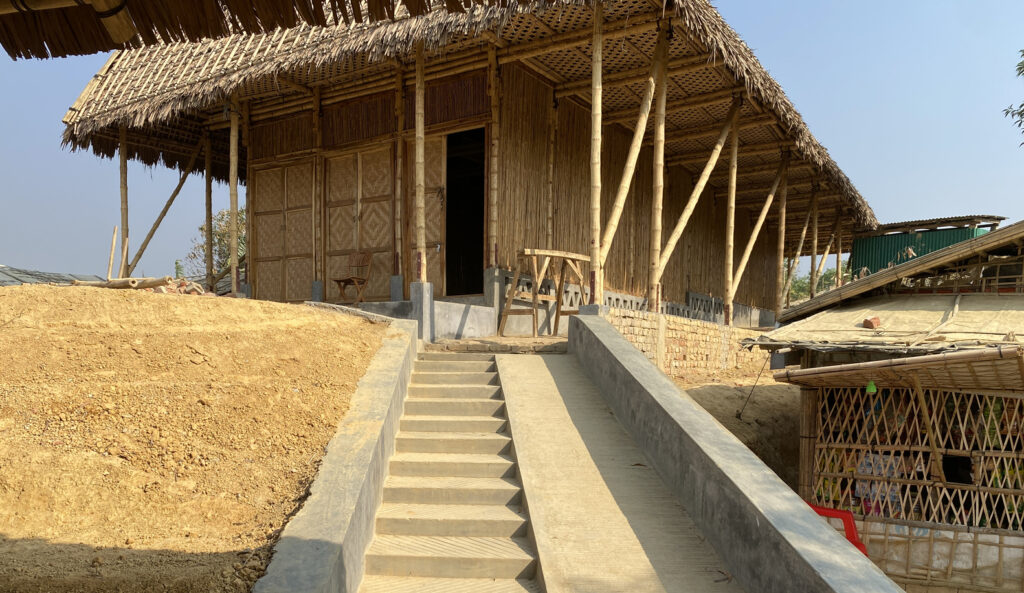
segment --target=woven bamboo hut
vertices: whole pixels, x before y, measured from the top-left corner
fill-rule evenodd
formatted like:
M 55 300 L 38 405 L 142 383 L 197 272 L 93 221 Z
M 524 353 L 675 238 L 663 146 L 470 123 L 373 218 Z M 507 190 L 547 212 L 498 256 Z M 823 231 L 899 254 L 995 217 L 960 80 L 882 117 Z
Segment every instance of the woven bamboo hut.
M 595 3 L 430 4 L 414 12 L 404 5 L 361 23 L 354 20 L 116 52 L 66 114 L 65 142 L 74 149 L 178 169 L 184 176 L 204 169 L 208 177 L 247 185 L 250 287 L 254 298 L 288 301 L 342 298 L 333 282 L 353 253 L 371 253 L 374 271 L 366 294 L 371 301 L 408 298 L 410 282 L 430 282 L 439 297 L 486 294 L 486 270 L 510 270 L 520 249 L 546 249 L 584 254 L 585 299 L 598 303 L 627 300 L 658 311 L 673 303 L 684 307 L 689 295 L 712 296 L 727 313 L 735 302 L 772 313 L 781 308 L 794 258 L 814 254 L 821 269 L 826 255 L 848 249 L 854 229 L 877 224 L 871 209 L 809 130 L 789 100 L 744 43 L 706 0 L 680 0 L 667 6 L 648 0 L 620 0 Z

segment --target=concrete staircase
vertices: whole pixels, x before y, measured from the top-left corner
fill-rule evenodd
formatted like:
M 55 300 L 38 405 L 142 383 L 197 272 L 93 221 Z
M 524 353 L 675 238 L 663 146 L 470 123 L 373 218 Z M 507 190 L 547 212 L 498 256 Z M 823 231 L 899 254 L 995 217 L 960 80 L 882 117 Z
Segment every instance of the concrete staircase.
M 424 352 L 416 362 L 380 509 L 377 514 L 375 536 L 366 554 L 366 570 L 360 593 L 452 592 L 505 593 L 539 593 L 536 553 L 527 536 L 527 517 L 522 506 L 522 491 L 517 472 L 501 388 L 493 354 Z

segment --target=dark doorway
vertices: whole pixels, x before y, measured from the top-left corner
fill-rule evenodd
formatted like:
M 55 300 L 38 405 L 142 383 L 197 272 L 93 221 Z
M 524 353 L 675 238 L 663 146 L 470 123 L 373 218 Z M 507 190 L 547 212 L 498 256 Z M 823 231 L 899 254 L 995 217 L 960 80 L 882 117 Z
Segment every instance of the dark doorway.
M 483 290 L 484 239 L 485 213 L 485 134 L 483 128 L 447 135 L 446 191 L 445 266 L 446 295 L 482 294 Z

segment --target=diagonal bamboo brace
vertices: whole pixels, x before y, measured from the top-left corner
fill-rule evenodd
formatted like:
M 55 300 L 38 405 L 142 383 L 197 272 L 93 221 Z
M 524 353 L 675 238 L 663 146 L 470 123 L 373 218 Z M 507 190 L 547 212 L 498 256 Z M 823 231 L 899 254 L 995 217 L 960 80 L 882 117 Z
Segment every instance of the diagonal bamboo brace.
M 735 294 L 742 279 L 747 264 L 757 239 L 769 212 L 776 193 L 780 185 L 786 182 L 786 177 L 789 164 L 789 154 L 784 155 L 775 178 L 750 237 L 745 248 L 734 277 L 732 287 L 732 293 Z

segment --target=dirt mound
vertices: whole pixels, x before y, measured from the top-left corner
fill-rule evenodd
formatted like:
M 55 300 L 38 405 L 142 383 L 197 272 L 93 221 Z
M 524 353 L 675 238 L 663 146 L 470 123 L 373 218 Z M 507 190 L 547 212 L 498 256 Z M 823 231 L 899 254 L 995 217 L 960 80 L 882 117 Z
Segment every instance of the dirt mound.
M 302 502 L 324 450 L 383 336 L 384 326 L 306 307 L 235 299 L 202 298 L 103 289 L 24 286 L 0 289 L 0 591 L 135 591 L 210 592 L 245 591 L 262 572 L 281 527 Z

